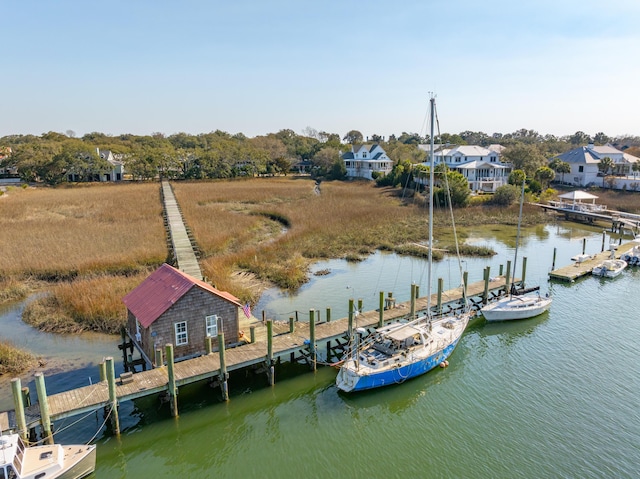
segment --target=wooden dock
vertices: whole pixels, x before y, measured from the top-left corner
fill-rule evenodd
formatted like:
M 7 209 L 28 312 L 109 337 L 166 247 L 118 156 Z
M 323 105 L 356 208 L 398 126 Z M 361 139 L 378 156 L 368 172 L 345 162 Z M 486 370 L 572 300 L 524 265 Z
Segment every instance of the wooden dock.
M 592 256 L 592 258 L 581 262 L 575 262 L 567 266 L 562 267 L 550 272 L 549 275 L 550 279 L 572 282 L 581 277 L 591 274 L 592 269 L 606 259 L 611 257 L 611 251 L 603 251 Z M 619 258 L 633 247 L 636 243 L 630 242 L 617 246 L 614 257 Z
M 350 323 L 353 327 L 372 328 L 377 326 L 381 318 L 379 309 L 357 314 L 350 322 L 349 317 L 322 323 L 313 322 L 313 329 L 309 322 L 297 322 L 293 324 L 293 331 L 280 325 L 281 334 L 272 333 L 271 341 L 257 340 L 251 343 L 130 375 L 124 381 L 124 373 L 120 378 L 109 381 L 109 377 L 95 384 L 47 396 L 47 413 L 51 422 L 73 416 L 84 414 L 119 403 L 155 394 L 167 394 L 172 380 L 177 387 L 204 380 L 225 381 L 227 372 L 251 367 L 268 366 L 276 359 L 313 361 L 314 369 L 316 363 L 327 364 L 343 352 L 348 340 L 348 330 Z M 487 267 L 486 280 L 467 285 L 467 296 L 476 309 L 482 305 L 485 292 L 489 301 L 498 297 L 505 291 L 506 277 L 489 278 L 489 272 Z M 424 311 L 427 307 L 427 297 L 421 297 L 412 302 L 408 301 L 383 310 L 382 318 L 384 323 L 410 315 L 411 311 Z M 446 291 L 432 294 L 430 303 L 434 311 L 439 304 L 444 312 L 458 308 L 462 303 L 462 287 Z M 42 422 L 40 407 L 38 403 L 25 407 L 26 427 L 33 428 Z M 0 412 L 0 430 L 16 430 L 16 411 Z M 111 397 L 109 389 L 114 385 L 115 400 Z M 273 331 L 273 321 L 268 321 L 267 329 Z M 310 337 L 316 338 L 312 348 Z M 44 377 L 40 379 L 44 389 Z M 225 363 L 221 368 L 221 357 Z M 392 298 L 383 298 L 388 302 Z
M 170 246 L 177 265 L 177 269 L 184 272 L 197 279 L 203 280 L 203 276 L 190 238 L 177 202 L 172 189 L 168 181 L 163 180 L 161 185 L 164 211 L 165 216 L 170 238 Z

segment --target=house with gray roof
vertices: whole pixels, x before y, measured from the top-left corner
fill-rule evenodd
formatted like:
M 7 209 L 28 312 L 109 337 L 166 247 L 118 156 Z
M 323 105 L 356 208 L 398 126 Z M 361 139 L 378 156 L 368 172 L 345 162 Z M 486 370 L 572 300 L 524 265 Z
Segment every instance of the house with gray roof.
M 640 161 L 640 159 L 632 155 L 625 153 L 609 144 L 596 147 L 593 143 L 576 148 L 550 159 L 549 162 L 558 157 L 561 161 L 568 163 L 571 167 L 570 173 L 564 174 L 564 182 L 577 186 L 587 186 L 592 185 L 602 186 L 604 173 L 599 170 L 598 165 L 604 158 L 609 157 L 613 162 L 613 171 L 608 172 L 615 176 L 619 177 L 621 182 L 618 187 L 622 188 L 623 183 L 622 178 L 626 178 L 632 174 L 632 167 L 634 163 Z
M 351 151 L 345 153 L 341 156 L 345 164 L 346 171 L 349 178 L 358 178 L 373 179 L 373 173 L 376 172 L 379 176 L 383 176 L 391 172 L 393 167 L 393 162 L 379 144 L 367 145 L 351 145 Z
M 434 165 L 444 163 L 451 170 L 460 172 L 467 180 L 471 191 L 493 193 L 500 186 L 507 184 L 509 175 L 512 170 L 512 165 L 501 162 L 501 152 L 503 148 L 501 145 L 492 145 L 488 148 L 475 145 L 439 145 L 434 151 Z M 423 164 L 430 165 L 429 151 L 430 145 L 419 145 L 419 148 L 427 152 L 427 161 Z

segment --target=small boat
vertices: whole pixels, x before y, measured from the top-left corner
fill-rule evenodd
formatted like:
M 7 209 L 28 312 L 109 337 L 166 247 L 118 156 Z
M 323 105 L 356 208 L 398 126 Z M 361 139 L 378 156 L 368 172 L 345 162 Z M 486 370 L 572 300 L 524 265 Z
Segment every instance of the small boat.
M 627 262 L 622 259 L 607 259 L 592 269 L 592 275 L 596 276 L 612 278 L 620 275 L 623 270 L 627 267 Z
M 628 265 L 633 266 L 640 265 L 640 244 L 638 244 L 622 255 L 620 259 L 627 261 Z M 639 240 L 634 240 L 637 241 Z
M 336 387 L 345 392 L 353 392 L 397 384 L 426 373 L 444 363 L 454 350 L 472 315 L 467 305 L 459 312 L 434 317 L 431 308 L 431 277 L 432 273 L 434 162 L 434 136 L 435 98 L 431 97 L 430 104 L 431 133 L 429 187 L 429 240 L 427 309 L 415 319 L 397 321 L 379 328 L 368 336 L 364 330 L 356 328 L 336 379 Z
M 526 319 L 537 316 L 548 310 L 552 301 L 548 296 L 541 296 L 539 293 L 535 295 L 527 294 L 522 295 L 512 294 L 500 300 L 494 302 L 482 308 L 482 313 L 487 321 L 500 321 L 520 319 Z
M 62 445 L 58 444 L 29 446 L 16 434 L 0 435 L 0 478 L 15 479 L 78 479 L 86 477 L 95 470 L 96 456 L 96 445 Z
M 549 309 L 552 301 L 548 294 L 544 297 L 539 294 L 539 287 L 518 290 L 512 281 L 510 289 L 509 295 L 492 302 L 481 308 L 481 313 L 488 322 L 495 321 L 502 321 L 532 318 L 541 314 Z M 523 178 L 520 202 L 520 206 L 514 257 L 514 269 L 512 277 L 515 278 L 515 266 L 517 263 L 524 196 L 525 184 L 525 178 Z M 537 292 L 534 294 L 528 294 L 533 292 Z

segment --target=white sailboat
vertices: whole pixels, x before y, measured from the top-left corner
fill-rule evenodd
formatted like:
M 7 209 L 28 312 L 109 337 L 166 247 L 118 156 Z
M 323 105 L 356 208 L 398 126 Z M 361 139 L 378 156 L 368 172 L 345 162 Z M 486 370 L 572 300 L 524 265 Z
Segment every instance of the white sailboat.
M 481 308 L 481 312 L 487 321 L 502 321 L 531 318 L 539 315 L 548 310 L 551 304 L 552 300 L 548 295 L 543 297 L 539 292 L 539 287 L 536 287 L 521 291 L 517 290 L 512 282 L 508 295 L 493 302 Z M 525 179 L 523 179 L 521 195 L 514 261 L 514 265 L 512 278 L 515 278 L 515 271 L 517 262 L 521 223 L 523 207 Z
M 96 445 L 63 445 L 57 444 L 29 446 L 24 443 L 18 434 L 0 435 L 0 478 L 21 479 L 80 479 L 86 477 L 95 470 L 96 456 Z
M 423 374 L 443 363 L 452 353 L 464 331 L 472 314 L 466 306 L 461 313 L 445 315 L 436 318 L 432 316 L 430 301 L 431 296 L 433 229 L 434 146 L 435 97 L 430 98 L 431 135 L 430 143 L 429 208 L 429 237 L 427 310 L 415 319 L 408 321 L 398 321 L 377 329 L 373 334 L 361 341 L 357 333 L 336 378 L 336 384 L 339 389 L 346 392 L 352 392 L 392 385 Z

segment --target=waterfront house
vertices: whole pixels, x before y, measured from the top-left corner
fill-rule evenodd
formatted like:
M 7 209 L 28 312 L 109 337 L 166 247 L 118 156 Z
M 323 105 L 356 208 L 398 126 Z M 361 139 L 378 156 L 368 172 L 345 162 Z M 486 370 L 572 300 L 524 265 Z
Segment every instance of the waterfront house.
M 608 157 L 612 160 L 613 166 L 612 170 L 606 173 L 617 177 L 614 183 L 619 183 L 617 187 L 622 188 L 624 184 L 633 188 L 634 180 L 628 178 L 632 173 L 632 165 L 640 160 L 640 158 L 635 157 L 620 150 L 609 144 L 600 146 L 595 146 L 592 142 L 586 146 L 582 146 L 568 151 L 549 160 L 550 161 L 557 158 L 570 165 L 571 171 L 562 175 L 562 181 L 569 184 L 577 186 L 603 186 L 603 177 L 605 172 L 600 172 L 599 165 L 604 158 Z
M 498 187 L 508 183 L 508 178 L 512 168 L 510 164 L 501 162 L 501 152 L 503 148 L 501 145 L 491 145 L 487 148 L 475 145 L 438 145 L 434 150 L 434 165 L 445 163 L 450 170 L 460 172 L 467 180 L 470 189 L 475 192 L 494 193 Z M 420 149 L 427 152 L 427 161 L 423 164 L 428 166 L 430 162 L 429 153 L 430 145 L 419 145 Z
M 366 145 L 351 145 L 351 151 L 342 154 L 341 156 L 346 168 L 346 174 L 348 178 L 357 178 L 374 179 L 374 176 L 384 176 L 392 171 L 393 162 L 379 144 Z
M 165 263 L 122 299 L 128 310 L 127 333 L 148 364 L 152 364 L 156 348 L 164 349 L 166 344 L 172 344 L 174 348 L 174 356 L 176 360 L 192 358 L 206 353 L 206 338 L 211 336 L 213 349 L 217 348 L 217 334 L 223 331 L 226 345 L 239 342 L 239 317 L 242 307 L 237 298 L 227 292 L 221 291 L 206 282 L 197 279 L 167 264 Z
M 101 150 L 96 147 L 96 154 L 109 165 L 109 169 L 103 171 L 92 173 L 87 173 L 82 174 L 72 169 L 67 172 L 67 179 L 69 182 L 88 181 L 111 182 L 118 182 L 123 180 L 124 170 L 124 164 L 121 160 L 116 158 L 110 150 Z M 89 155 L 87 155 L 87 160 L 90 160 Z

